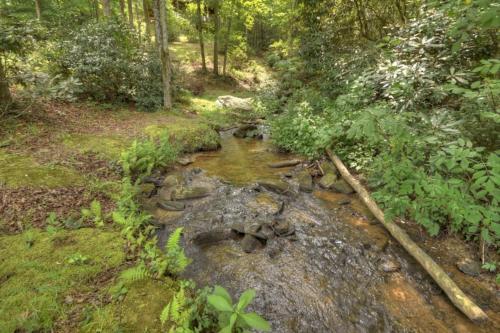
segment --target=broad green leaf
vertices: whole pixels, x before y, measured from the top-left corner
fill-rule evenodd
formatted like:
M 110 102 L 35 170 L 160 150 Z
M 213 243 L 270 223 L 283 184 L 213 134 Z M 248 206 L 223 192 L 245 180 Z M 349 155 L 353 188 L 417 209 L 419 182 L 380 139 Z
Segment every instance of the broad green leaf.
M 232 304 L 232 300 L 230 295 L 228 291 L 224 288 L 222 286 L 216 285 L 214 288 L 213 294 L 216 295 L 220 296 L 226 299 L 229 304 Z
M 253 328 L 258 330 L 267 332 L 271 330 L 271 326 L 270 325 L 267 321 L 257 314 L 255 313 L 245 313 L 247 314 L 242 314 L 240 315 L 243 320 L 244 320 L 246 324 Z
M 241 295 L 241 296 L 238 303 L 237 308 L 240 311 L 248 306 L 255 297 L 255 290 L 251 289 L 247 290 Z
M 230 312 L 234 311 L 232 307 L 229 303 L 224 297 L 216 295 L 209 295 L 207 298 L 208 303 L 213 306 L 213 307 L 219 311 Z

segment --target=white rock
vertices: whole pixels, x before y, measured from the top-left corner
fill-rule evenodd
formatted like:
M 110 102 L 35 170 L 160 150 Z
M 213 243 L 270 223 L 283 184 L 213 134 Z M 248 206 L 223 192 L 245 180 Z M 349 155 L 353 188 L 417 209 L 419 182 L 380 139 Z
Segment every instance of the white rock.
M 226 108 L 234 110 L 243 111 L 247 111 L 249 112 L 253 110 L 253 99 L 251 98 L 240 98 L 228 95 L 226 96 L 219 96 L 216 101 L 215 103 L 218 108 Z

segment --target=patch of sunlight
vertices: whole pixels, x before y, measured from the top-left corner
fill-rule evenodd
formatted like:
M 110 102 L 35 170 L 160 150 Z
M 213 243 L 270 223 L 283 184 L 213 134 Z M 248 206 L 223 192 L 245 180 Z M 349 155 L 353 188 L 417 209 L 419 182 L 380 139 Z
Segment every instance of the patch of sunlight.
M 74 149 L 81 153 L 91 152 L 96 153 L 105 158 L 113 160 L 117 160 L 124 149 L 128 147 L 130 143 L 130 139 L 122 136 L 114 135 L 110 135 L 82 134 L 66 133 L 61 136 L 63 144 L 70 149 Z
M 40 165 L 30 157 L 16 154 L 8 153 L 0 150 L 0 181 L 10 187 L 32 186 L 37 187 L 44 186 L 53 188 L 55 187 L 73 185 L 79 185 L 84 183 L 82 176 L 72 169 L 54 165 Z

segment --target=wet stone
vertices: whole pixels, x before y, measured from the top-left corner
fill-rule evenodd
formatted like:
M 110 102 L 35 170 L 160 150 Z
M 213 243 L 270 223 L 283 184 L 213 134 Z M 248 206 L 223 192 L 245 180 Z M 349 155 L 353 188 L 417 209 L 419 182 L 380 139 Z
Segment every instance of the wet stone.
M 320 179 L 319 183 L 320 187 L 324 189 L 331 189 L 337 180 L 338 179 L 336 174 L 332 173 L 327 173 Z
M 458 261 L 457 264 L 458 269 L 465 274 L 476 277 L 480 275 L 481 271 L 481 266 L 480 262 L 476 261 L 473 260 L 469 258 L 465 258 Z
M 182 157 L 178 159 L 177 158 L 177 163 L 178 163 L 183 166 L 186 166 L 190 164 L 194 163 L 194 158 L 193 158 L 190 156 L 184 156 L 186 157 Z
M 208 188 L 202 187 L 191 187 L 177 186 L 172 192 L 171 196 L 173 201 L 174 200 L 186 200 L 197 199 L 205 197 L 210 195 L 210 191 Z
M 282 194 L 286 193 L 289 189 L 289 188 L 288 184 L 282 181 L 276 180 L 278 181 L 270 180 L 262 180 L 257 182 L 258 184 L 259 185 L 265 189 L 275 193 Z
M 185 204 L 181 202 L 175 201 L 170 201 L 162 200 L 157 203 L 158 207 L 170 211 L 183 211 L 185 208 Z
M 354 191 L 350 185 L 343 179 L 340 179 L 332 185 L 332 189 L 338 192 L 345 194 L 350 194 L 354 193 Z
M 260 244 L 259 240 L 255 237 L 249 234 L 245 234 L 241 242 L 241 246 L 244 252 L 249 253 L 253 252 Z
M 236 130 L 233 135 L 238 138 L 247 138 L 262 139 L 263 137 L 262 133 L 260 133 L 260 132 L 257 125 L 253 124 L 245 124 L 247 125 L 243 125 Z
M 389 256 L 384 256 L 386 257 L 383 257 L 379 266 L 381 270 L 387 273 L 398 271 L 401 267 L 400 263 L 393 258 Z
M 307 170 L 303 170 L 298 174 L 297 178 L 299 185 L 299 190 L 309 193 L 313 191 L 313 185 L 312 178 L 310 174 Z

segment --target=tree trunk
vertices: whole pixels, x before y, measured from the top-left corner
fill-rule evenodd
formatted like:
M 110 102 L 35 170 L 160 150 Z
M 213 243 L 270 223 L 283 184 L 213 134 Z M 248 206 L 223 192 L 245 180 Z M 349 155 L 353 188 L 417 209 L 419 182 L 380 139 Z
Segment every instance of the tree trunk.
M 201 0 L 197 0 L 197 26 L 199 37 L 200 48 L 202 64 L 202 69 L 205 73 L 207 71 L 205 55 L 204 41 L 203 38 L 203 27 L 202 23 L 201 6 Z
M 156 41 L 159 52 L 162 65 L 163 99 L 163 104 L 165 109 L 170 109 L 172 106 L 172 101 L 170 85 L 171 76 L 170 65 L 170 60 L 168 46 L 168 34 L 166 16 L 166 11 L 165 0 L 153 0 L 153 11 L 155 19 Z
M 147 39 L 148 43 L 150 41 L 151 29 L 151 22 L 149 12 L 150 8 L 149 5 L 148 0 L 144 0 L 142 1 L 143 5 L 144 19 L 145 20 L 146 32 Z
M 120 7 L 120 13 L 122 17 L 123 21 L 124 20 L 126 19 L 125 8 L 125 0 L 121 0 L 119 1 Z
M 214 5 L 214 21 L 215 25 L 214 38 L 214 46 L 213 67 L 213 72 L 217 77 L 219 74 L 219 68 L 218 59 L 219 47 L 218 47 L 220 27 L 219 0 L 216 0 L 215 4 Z
M 130 29 L 134 29 L 133 9 L 133 7 L 132 0 L 127 0 L 128 8 L 128 16 Z
M 106 17 L 110 17 L 111 15 L 111 11 L 110 0 L 102 0 L 103 12 L 103 16 Z
M 36 16 L 38 20 L 41 20 L 41 0 L 35 0 L 35 6 L 36 12 Z
M 3 57 L 0 57 L 0 114 L 12 101 L 12 100 L 6 75 L 6 68 L 3 63 Z
M 235 1 L 233 0 L 232 0 L 231 4 L 227 26 L 227 30 L 226 32 L 224 49 L 223 54 L 224 52 L 223 65 L 223 76 L 226 76 L 227 62 L 227 58 L 231 32 L 232 20 L 234 5 Z
M 141 39 L 141 21 L 139 13 L 139 6 L 137 2 L 135 2 L 134 4 L 135 14 L 136 12 L 137 27 L 137 31 L 139 39 L 139 43 L 142 44 Z
M 407 233 L 394 223 L 385 220 L 384 213 L 377 205 L 366 190 L 349 172 L 340 159 L 329 150 L 326 152 L 339 171 L 342 176 L 356 191 L 361 199 L 373 214 L 384 226 L 389 232 L 406 250 L 411 255 L 415 258 L 447 295 L 453 304 L 465 314 L 470 319 L 474 321 L 480 321 L 487 320 L 487 315 L 469 298 L 460 289 L 455 283 L 437 263 L 429 256 L 409 237 Z

